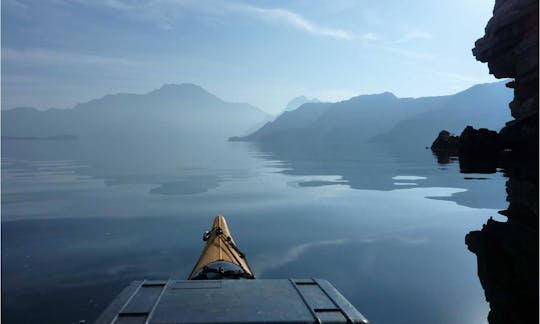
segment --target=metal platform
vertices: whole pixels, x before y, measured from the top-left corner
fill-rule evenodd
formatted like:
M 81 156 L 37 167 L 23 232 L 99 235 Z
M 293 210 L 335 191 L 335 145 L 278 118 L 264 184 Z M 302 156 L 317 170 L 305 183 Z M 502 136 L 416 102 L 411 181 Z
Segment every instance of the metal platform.
M 112 323 L 119 324 L 151 323 L 155 324 L 190 323 L 368 323 L 365 317 L 352 306 L 328 281 L 320 279 L 271 279 L 265 280 L 258 279 L 254 280 L 210 280 L 200 281 L 192 280 L 136 281 L 122 291 L 97 320 L 96 324 Z

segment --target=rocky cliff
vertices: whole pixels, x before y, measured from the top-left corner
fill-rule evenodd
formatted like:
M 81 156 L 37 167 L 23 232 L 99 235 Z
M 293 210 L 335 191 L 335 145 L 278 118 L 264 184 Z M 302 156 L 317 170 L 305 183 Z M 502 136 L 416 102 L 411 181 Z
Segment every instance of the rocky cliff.
M 538 108 L 539 104 L 538 79 L 538 0 L 497 0 L 494 7 L 493 16 L 487 24 L 484 37 L 477 40 L 473 49 L 473 54 L 479 61 L 487 63 L 491 74 L 498 78 L 510 78 L 515 79 L 506 85 L 514 90 L 514 99 L 510 104 L 511 114 L 515 119 L 507 123 L 505 128 L 500 132 L 506 147 L 515 150 L 525 150 L 538 153 Z
M 509 106 L 513 117 L 499 133 L 501 148 L 498 157 L 498 166 L 503 167 L 509 179 L 506 185 L 509 204 L 508 209 L 498 213 L 508 217 L 507 222 L 501 222 L 490 219 L 481 230 L 470 232 L 465 239 L 468 249 L 477 255 L 478 275 L 491 309 L 488 317 L 489 323 L 538 323 L 538 161 L 538 85 L 538 0 L 496 0 L 493 15 L 486 27 L 484 36 L 475 43 L 473 54 L 479 61 L 488 63 L 490 73 L 499 78 L 513 78 L 506 86 L 514 89 L 514 97 Z M 460 151 L 460 162 L 468 154 Z

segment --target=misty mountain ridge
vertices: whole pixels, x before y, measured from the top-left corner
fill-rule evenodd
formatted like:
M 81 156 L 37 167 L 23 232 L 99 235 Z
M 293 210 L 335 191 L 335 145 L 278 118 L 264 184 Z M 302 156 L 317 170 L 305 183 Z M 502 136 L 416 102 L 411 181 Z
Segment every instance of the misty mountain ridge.
M 286 106 L 284 110 L 285 111 L 291 111 L 296 109 L 306 103 L 314 103 L 320 102 L 320 100 L 316 98 L 312 98 L 310 99 L 305 96 L 302 95 L 294 98 L 289 101 Z
M 375 142 L 397 142 L 403 138 L 413 142 L 429 144 L 437 135 L 440 130 L 444 129 L 459 135 L 468 124 L 476 128 L 486 128 L 499 131 L 511 117 L 508 105 L 513 99 L 513 91 L 505 86 L 506 81 L 493 83 L 476 85 L 454 95 L 441 98 L 441 104 L 436 108 L 411 116 L 400 121 L 387 132 L 374 136 L 371 140 Z
M 228 107 L 232 109 L 244 109 L 248 110 L 253 109 L 265 114 L 262 110 L 247 103 L 235 103 L 227 102 L 210 93 L 203 88 L 197 85 L 189 83 L 181 84 L 165 84 L 160 88 L 144 94 L 132 94 L 128 93 L 108 94 L 101 98 L 92 100 L 86 103 L 78 104 L 72 109 L 89 109 L 110 108 L 119 109 L 123 108 L 130 109 L 136 108 L 171 109 L 179 109 L 195 111 L 200 110 L 208 110 L 225 109 Z M 130 102 L 134 99 L 138 100 L 135 102 Z M 130 106 L 125 105 L 130 103 Z M 115 106 L 111 105 L 118 104 Z
M 483 127 L 497 130 L 504 126 L 505 121 L 509 119 L 508 103 L 512 100 L 512 91 L 505 87 L 505 81 L 486 84 L 479 84 L 453 95 L 413 98 L 399 98 L 390 92 L 357 96 L 337 103 L 315 103 L 305 104 L 293 111 L 285 112 L 274 120 L 248 136 L 231 138 L 232 141 L 251 141 L 281 143 L 303 142 L 310 143 L 363 143 L 368 142 L 409 144 L 426 146 L 435 138 L 440 130 L 445 129 L 459 134 L 465 126 Z
M 158 134 L 192 134 L 227 137 L 250 129 L 254 126 L 268 119 L 269 115 L 258 108 L 246 103 L 238 103 L 226 102 L 197 85 L 186 83 L 184 84 L 167 84 L 158 89 L 142 94 L 121 93 L 106 95 L 101 98 L 78 104 L 70 109 L 58 109 L 38 110 L 34 108 L 16 108 L 2 111 L 2 136 L 25 137 L 44 137 L 62 134 L 71 134 L 83 136 L 113 136 L 138 134 L 150 136 Z
M 310 143 L 354 143 L 367 142 L 429 145 L 442 128 L 458 134 L 467 125 L 499 130 L 509 118 L 508 104 L 512 96 L 512 91 L 506 88 L 503 82 L 477 85 L 453 95 L 415 98 L 399 98 L 390 92 L 358 96 L 336 103 L 318 102 L 305 102 L 295 109 L 285 111 L 272 122 L 267 122 L 271 116 L 250 104 L 226 102 L 196 84 L 165 84 L 160 88 L 144 94 L 121 93 L 108 95 L 77 105 L 70 109 L 58 109 L 38 110 L 34 108 L 22 107 L 2 111 L 2 136 L 8 138 L 13 137 L 41 138 L 68 134 L 82 137 L 149 136 L 178 136 L 187 141 L 193 136 L 226 139 L 233 135 L 250 134 L 242 137 L 234 137 L 230 140 Z M 290 100 L 289 108 L 308 99 L 304 95 Z

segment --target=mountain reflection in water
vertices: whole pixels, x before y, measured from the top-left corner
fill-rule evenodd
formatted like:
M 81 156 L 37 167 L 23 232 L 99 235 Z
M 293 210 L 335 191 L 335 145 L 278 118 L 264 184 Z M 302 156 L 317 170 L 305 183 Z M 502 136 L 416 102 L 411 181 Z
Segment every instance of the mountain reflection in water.
M 37 322 L 68 323 L 94 319 L 124 286 L 134 279 L 186 278 L 203 246 L 199 236 L 216 213 L 227 216 L 238 244 L 248 255 L 253 270 L 261 278 L 320 277 L 328 279 L 360 310 L 373 322 L 430 323 L 477 323 L 485 320 L 488 310 L 475 274 L 475 258 L 463 248 L 463 235 L 481 226 L 490 215 L 505 207 L 504 179 L 500 173 L 468 176 L 487 180 L 468 180 L 456 174 L 457 164 L 438 166 L 429 150 L 394 148 L 372 145 L 291 148 L 263 147 L 253 143 L 199 143 L 195 148 L 174 139 L 147 139 L 143 142 L 103 142 L 83 138 L 67 143 L 55 141 L 6 141 L 2 144 L 2 314 L 6 322 Z M 454 305 L 460 312 L 448 312 L 448 305 Z

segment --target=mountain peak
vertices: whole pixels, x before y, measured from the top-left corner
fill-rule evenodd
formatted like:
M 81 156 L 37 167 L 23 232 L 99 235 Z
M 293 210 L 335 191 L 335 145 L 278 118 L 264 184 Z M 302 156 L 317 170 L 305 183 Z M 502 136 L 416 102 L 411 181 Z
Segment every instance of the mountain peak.
M 386 92 L 379 93 L 375 94 L 365 94 L 356 96 L 344 101 L 353 101 L 355 102 L 359 100 L 378 100 L 376 101 L 385 100 L 392 100 L 399 99 L 391 92 L 386 91 Z
M 158 89 L 153 91 L 154 92 L 201 92 L 209 94 L 205 89 L 198 85 L 191 83 L 184 83 L 180 84 L 165 84 Z
M 156 90 L 150 92 L 149 95 L 155 96 L 163 98 L 168 98 L 174 100 L 191 100 L 198 101 L 202 100 L 215 102 L 216 101 L 221 101 L 220 99 L 206 90 L 200 86 L 195 84 L 189 83 L 183 83 L 181 84 L 165 84 L 160 88 Z
M 370 96 L 378 98 L 396 99 L 398 98 L 391 92 L 387 91 L 385 91 L 385 92 L 373 94 L 365 95 L 360 95 L 363 96 Z
M 392 92 L 387 91 L 379 94 L 380 96 L 384 96 L 388 97 L 397 98 Z
M 291 111 L 296 109 L 302 105 L 306 103 L 315 102 L 321 102 L 316 98 L 312 98 L 310 99 L 303 95 L 301 96 L 296 97 L 289 101 L 285 109 L 285 111 Z

